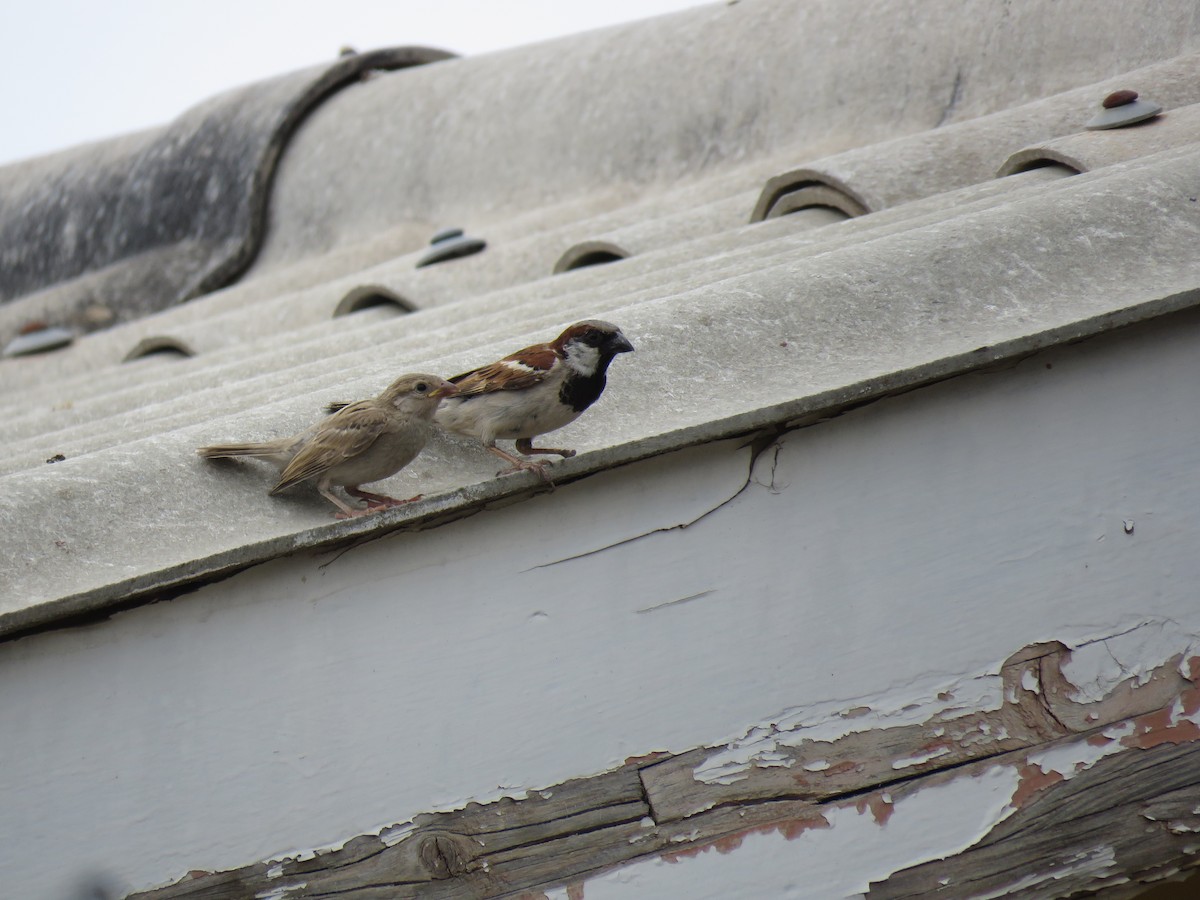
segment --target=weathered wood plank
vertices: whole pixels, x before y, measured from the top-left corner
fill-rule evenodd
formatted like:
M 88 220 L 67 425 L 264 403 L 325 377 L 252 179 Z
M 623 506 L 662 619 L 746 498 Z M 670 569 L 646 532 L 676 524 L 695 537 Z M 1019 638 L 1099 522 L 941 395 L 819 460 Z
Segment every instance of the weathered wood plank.
M 764 723 L 730 744 L 694 750 L 647 767 L 642 774 L 657 821 L 685 818 L 714 806 L 788 797 L 822 800 L 881 786 L 918 775 L 1034 745 L 1161 706 L 1183 683 L 1171 660 L 1147 682 L 1136 686 L 1132 679 L 1103 701 L 1088 704 L 1085 711 L 1071 699 L 1071 686 L 1062 673 L 1063 660 L 1071 654 L 1059 643 L 1030 646 L 1010 657 L 1000 669 L 998 691 L 1004 702 L 996 709 L 963 709 L 951 692 L 944 693 L 924 722 L 888 728 L 887 718 L 864 706 L 843 712 L 842 735 L 833 740 L 811 739 L 805 735 L 823 730 L 804 722 Z M 874 721 L 877 726 L 863 730 L 855 718 Z
M 581 882 L 598 873 L 644 859 L 683 860 L 696 853 L 735 851 L 748 834 L 773 831 L 795 841 L 814 829 L 830 828 L 833 815 L 851 810 L 886 828 L 893 808 L 918 793 L 1003 768 L 1014 778 L 1010 813 L 965 851 L 902 870 L 871 886 L 872 898 L 1062 897 L 1127 880 L 1163 878 L 1200 861 L 1200 811 L 1200 660 L 1175 657 L 1105 688 L 1102 696 L 1082 694 L 1065 673 L 1070 654 L 1061 644 L 1041 644 L 1015 653 L 1000 670 L 1001 699 L 995 708 L 972 709 L 951 696 L 937 697 L 934 713 L 916 724 L 852 731 L 831 741 L 765 742 L 739 763 L 729 783 L 698 781 L 694 773 L 727 747 L 701 748 L 676 755 L 630 760 L 619 770 L 460 810 L 418 815 L 411 825 L 355 838 L 342 847 L 300 860 L 258 863 L 227 873 L 198 874 L 171 886 L 134 895 L 138 900 L 229 900 L 258 897 L 440 900 L 510 896 Z M 852 723 L 861 716 L 853 708 L 843 717 Z
M 867 896 L 874 900 L 902 900 L 932 897 L 947 900 L 987 897 L 1065 897 L 1132 882 L 1150 882 L 1199 864 L 1197 834 L 1151 818 L 1147 812 L 1168 810 L 1186 817 L 1188 829 L 1196 824 L 1194 808 L 1200 795 L 1200 742 L 1177 744 L 1164 744 L 1150 750 L 1128 750 L 1105 759 L 1080 774 L 1047 788 L 1036 800 L 999 825 L 979 844 L 957 855 L 897 872 L 884 882 L 873 884 Z M 1191 795 L 1185 809 L 1179 802 L 1182 795 Z
M 519 886 L 554 876 L 545 869 L 579 857 L 594 859 L 594 868 L 610 865 L 642 852 L 634 841 L 649 813 L 636 764 L 631 763 L 611 773 L 566 782 L 522 799 L 504 798 L 489 804 L 471 803 L 461 810 L 421 814 L 408 826 L 356 837 L 340 849 L 323 851 L 304 859 L 255 864 L 230 873 L 198 873 L 171 886 L 135 895 L 142 898 L 228 900 L 286 889 L 289 898 L 386 896 L 390 898 L 489 897 L 509 890 L 508 881 L 515 876 Z

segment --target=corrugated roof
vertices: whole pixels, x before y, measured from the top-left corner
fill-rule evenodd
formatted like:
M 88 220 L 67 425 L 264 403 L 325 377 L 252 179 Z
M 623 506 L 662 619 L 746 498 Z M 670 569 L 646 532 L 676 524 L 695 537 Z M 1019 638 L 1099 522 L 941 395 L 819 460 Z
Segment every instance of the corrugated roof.
M 143 255 L 113 256 L 106 236 L 62 217 L 102 174 L 118 207 L 142 209 L 147 227 L 193 215 L 210 222 L 221 210 L 166 194 L 148 211 L 131 162 L 175 132 L 137 135 L 0 170 L 6 197 L 50 196 L 49 205 L 4 203 L 0 231 L 25 236 L 4 246 L 14 260 L 35 252 L 37 277 L 14 276 L 0 320 L 12 334 L 26 319 L 72 322 L 102 292 L 123 323 L 79 338 L 66 350 L 0 361 L 5 445 L 0 503 L 8 559 L 0 602 L 0 635 L 103 611 L 294 550 L 433 523 L 497 499 L 545 489 L 535 475 L 496 477 L 493 459 L 464 443 L 439 439 L 388 490 L 426 494 L 421 504 L 341 523 L 314 492 L 267 498 L 270 474 L 253 464 L 216 466 L 195 458 L 199 444 L 282 435 L 310 425 L 327 401 L 374 394 L 401 371 L 459 372 L 556 333 L 565 322 L 596 317 L 618 322 L 639 349 L 613 366 L 607 395 L 563 436 L 580 454 L 553 467 L 565 479 L 681 446 L 815 418 L 870 399 L 1196 303 L 1200 279 L 1192 262 L 1200 221 L 1196 10 L 1178 1 L 1127 29 L 1128 7 L 1114 2 L 967 4 L 880 3 L 847 17 L 843 3 L 743 0 L 502 53 L 346 80 L 280 142 L 258 257 L 235 284 L 136 319 L 147 308 L 188 299 L 215 257 L 194 265 L 195 230 L 167 228 Z M 1133 88 L 1165 106 L 1159 119 L 1113 132 L 1083 132 L 1101 100 L 1116 88 Z M 254 111 L 253 97 L 328 77 L 307 73 L 188 112 L 219 136 Z M 459 225 L 488 244 L 474 255 L 418 269 L 430 236 L 443 225 Z M 211 157 L 180 149 L 177 161 L 199 185 Z M 594 249 L 625 259 L 556 273 Z M 763 218 L 780 195 L 800 212 Z M 385 301 L 342 316 L 348 305 Z

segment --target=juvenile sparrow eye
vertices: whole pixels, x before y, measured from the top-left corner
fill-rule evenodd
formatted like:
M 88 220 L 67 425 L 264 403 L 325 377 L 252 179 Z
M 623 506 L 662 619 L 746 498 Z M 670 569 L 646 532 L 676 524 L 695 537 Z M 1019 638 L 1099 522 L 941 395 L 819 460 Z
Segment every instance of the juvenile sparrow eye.
M 415 387 L 415 390 L 419 393 L 424 393 L 428 391 L 429 387 L 427 383 L 423 382 L 418 382 Z

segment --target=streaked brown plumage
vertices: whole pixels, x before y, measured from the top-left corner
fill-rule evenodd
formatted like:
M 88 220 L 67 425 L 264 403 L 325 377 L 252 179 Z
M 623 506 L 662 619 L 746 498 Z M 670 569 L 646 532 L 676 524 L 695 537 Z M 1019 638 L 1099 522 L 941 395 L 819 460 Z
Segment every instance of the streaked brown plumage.
M 248 456 L 265 460 L 283 467 L 278 481 L 269 493 L 274 495 L 305 480 L 315 479 L 317 490 L 340 510 L 336 518 L 356 516 L 419 499 L 402 500 L 361 490 L 359 485 L 384 479 L 401 470 L 421 452 L 431 433 L 433 416 L 442 399 L 457 393 L 456 386 L 437 376 L 425 374 L 402 375 L 376 398 L 352 403 L 298 435 L 266 442 L 207 446 L 196 451 L 204 458 Z M 365 508 L 354 508 L 331 491 L 332 486 L 342 486 L 349 495 L 368 501 Z
M 615 356 L 635 349 L 617 326 L 600 320 L 585 320 L 572 325 L 551 341 L 526 347 L 504 358 L 449 379 L 459 390 L 438 409 L 434 421 L 446 430 L 479 440 L 486 449 L 511 464 L 500 474 L 531 469 L 549 482 L 545 461 L 528 459 L 531 455 L 548 454 L 568 458 L 575 455 L 574 449 L 535 447 L 532 439 L 572 423 L 601 396 L 605 388 L 607 369 Z M 513 440 L 520 457 L 496 446 L 497 439 Z M 330 404 L 330 412 L 345 404 Z

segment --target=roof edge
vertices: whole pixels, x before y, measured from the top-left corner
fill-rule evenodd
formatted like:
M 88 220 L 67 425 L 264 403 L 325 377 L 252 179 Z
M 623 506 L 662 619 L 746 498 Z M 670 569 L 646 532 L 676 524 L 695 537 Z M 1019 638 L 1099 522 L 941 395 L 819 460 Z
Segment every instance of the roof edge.
M 172 598 L 261 563 L 298 552 L 327 551 L 398 532 L 429 529 L 477 513 L 496 501 L 515 502 L 552 489 L 533 473 L 495 478 L 449 491 L 366 518 L 340 521 L 221 552 L 0 615 L 0 643 L 41 632 L 98 621 L 125 610 Z M 557 465 L 558 483 L 567 483 L 634 462 L 698 445 L 765 432 L 782 432 L 813 425 L 866 404 L 963 375 L 1015 362 L 1039 351 L 1100 336 L 1130 326 L 1200 307 L 1200 288 L 1191 288 L 995 344 L 951 355 L 778 404 L 583 454 Z

